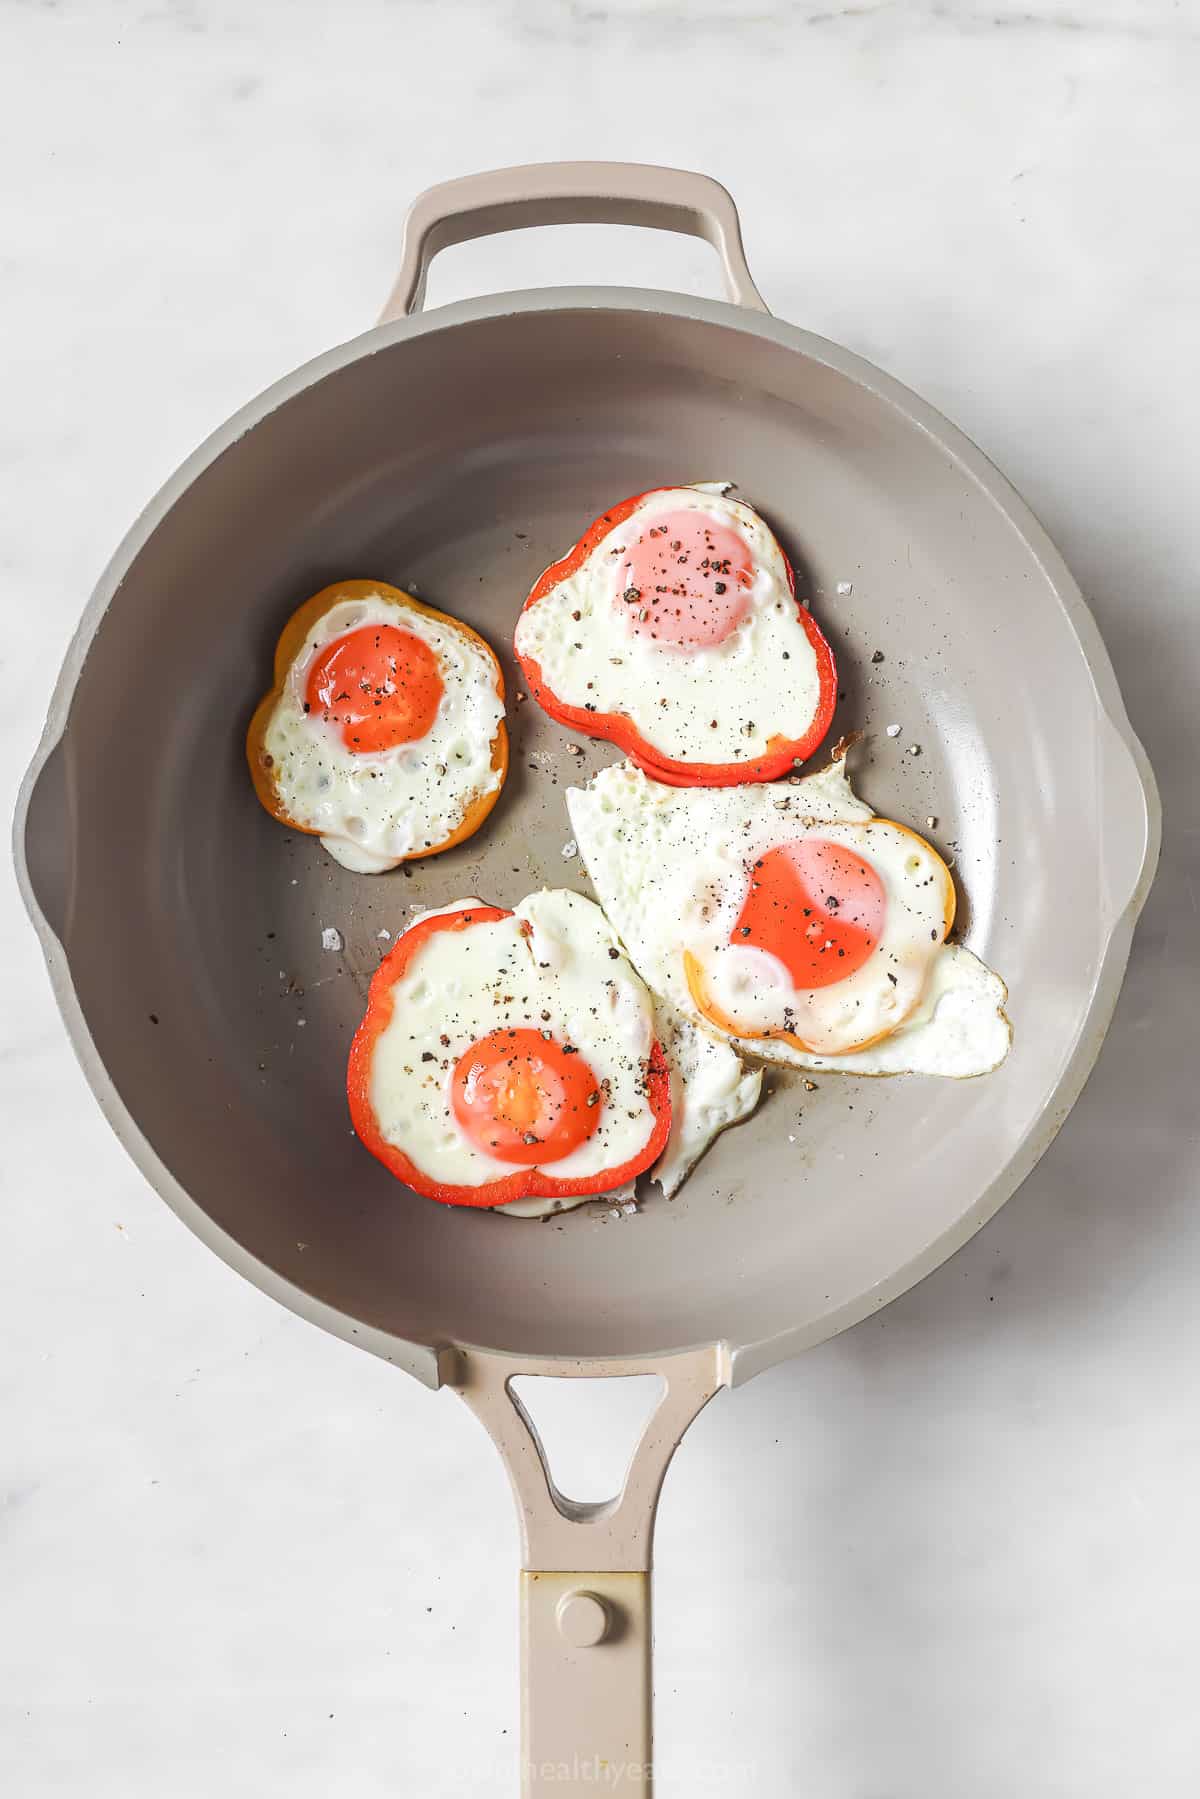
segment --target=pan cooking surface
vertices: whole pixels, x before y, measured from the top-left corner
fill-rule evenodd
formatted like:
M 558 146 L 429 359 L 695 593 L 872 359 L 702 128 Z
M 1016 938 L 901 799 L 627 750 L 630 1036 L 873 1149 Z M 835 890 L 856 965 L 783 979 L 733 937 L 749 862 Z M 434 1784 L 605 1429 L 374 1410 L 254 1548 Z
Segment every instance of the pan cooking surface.
M 699 302 L 671 315 L 608 303 L 518 313 L 456 308 L 311 382 L 224 449 L 181 496 L 130 566 L 92 646 L 61 750 L 73 822 L 72 879 L 57 924 L 91 1033 L 121 1097 L 164 1165 L 224 1231 L 290 1281 L 356 1319 L 414 1341 L 462 1340 L 534 1354 L 645 1354 L 715 1338 L 756 1343 L 795 1329 L 819 1337 L 967 1236 L 1016 1153 L 1030 1162 L 1058 1119 L 1044 1114 L 1083 1027 L 1115 914 L 1129 901 L 1111 870 L 1138 867 L 1142 844 L 1112 842 L 1138 821 L 1130 790 L 1113 810 L 1108 726 L 1067 613 L 1018 529 L 940 440 L 849 374 Z M 654 484 L 732 479 L 780 535 L 839 661 L 841 697 L 833 731 L 865 731 L 851 765 L 857 788 L 879 810 L 929 833 L 957 868 L 962 935 L 1010 984 L 1015 1047 L 1002 1070 L 972 1083 L 816 1076 L 816 1091 L 774 1069 L 758 1116 L 720 1140 L 672 1203 L 652 1190 L 641 1216 L 614 1220 L 591 1208 L 541 1224 L 441 1207 L 408 1194 L 356 1143 L 345 1111 L 345 1055 L 378 957 L 416 909 L 472 894 L 505 906 L 544 884 L 591 890 L 570 842 L 563 790 L 617 757 L 609 746 L 575 739 L 520 696 L 510 643 L 519 606 L 536 575 L 608 504 Z M 494 645 L 510 686 L 511 776 L 487 825 L 460 848 L 388 876 L 355 877 L 260 810 L 242 760 L 241 733 L 268 679 L 273 642 L 292 608 L 328 582 L 355 575 L 390 581 L 466 620 Z

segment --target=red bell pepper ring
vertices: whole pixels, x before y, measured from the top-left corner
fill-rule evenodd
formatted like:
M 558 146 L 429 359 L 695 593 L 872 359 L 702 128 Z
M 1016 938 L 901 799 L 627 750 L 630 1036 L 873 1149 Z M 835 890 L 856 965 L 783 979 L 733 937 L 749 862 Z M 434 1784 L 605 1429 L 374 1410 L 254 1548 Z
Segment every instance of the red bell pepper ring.
M 550 717 L 584 735 L 613 742 L 651 778 L 672 786 L 726 786 L 773 780 L 791 771 L 815 752 L 829 731 L 837 701 L 837 675 L 831 648 L 808 609 L 796 602 L 798 618 L 815 654 L 819 685 L 817 706 L 809 729 L 798 739 L 771 738 L 766 753 L 750 762 L 706 763 L 672 759 L 644 739 L 630 718 L 622 713 L 598 713 L 564 702 L 548 685 L 537 659 L 514 650 L 533 696 Z M 524 613 L 560 583 L 576 573 L 603 538 L 647 499 L 668 489 L 651 489 L 625 500 L 598 517 L 564 558 L 544 570 L 522 607 Z M 790 560 L 780 546 L 791 595 L 795 602 L 795 578 Z
M 660 1042 L 654 1040 L 647 1062 L 646 1093 L 655 1125 L 642 1151 L 619 1166 L 588 1176 L 560 1180 L 535 1167 L 516 1168 L 512 1174 L 476 1186 L 438 1182 L 423 1173 L 402 1150 L 383 1137 L 370 1097 L 371 1063 L 376 1044 L 394 1016 L 394 988 L 427 940 L 438 931 L 462 932 L 474 925 L 512 917 L 511 911 L 481 905 L 423 919 L 411 926 L 382 960 L 370 984 L 366 1013 L 353 1039 L 348 1063 L 347 1090 L 352 1124 L 363 1145 L 399 1179 L 415 1191 L 440 1203 L 490 1209 L 524 1199 L 576 1198 L 603 1195 L 635 1178 L 661 1156 L 671 1129 L 670 1074 Z

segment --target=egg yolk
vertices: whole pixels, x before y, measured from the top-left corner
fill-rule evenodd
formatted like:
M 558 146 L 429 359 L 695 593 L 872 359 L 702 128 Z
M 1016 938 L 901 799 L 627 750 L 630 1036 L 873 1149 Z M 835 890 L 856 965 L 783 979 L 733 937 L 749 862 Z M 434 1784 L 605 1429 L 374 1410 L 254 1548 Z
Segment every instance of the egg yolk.
M 875 867 L 844 845 L 823 838 L 808 838 L 770 850 L 752 866 L 750 889 L 729 942 L 766 950 L 786 967 L 797 991 L 819 989 L 846 979 L 864 965 L 881 940 L 886 912 L 886 892 Z
M 306 711 L 340 727 L 343 742 L 354 754 L 384 751 L 424 737 L 434 722 L 444 689 L 438 661 L 433 651 L 420 638 L 393 625 L 368 625 L 336 638 L 314 660 L 306 681 Z
M 715 646 L 728 638 L 744 616 L 753 579 L 753 563 L 747 543 L 728 525 L 695 509 L 663 514 L 624 549 L 617 563 L 616 603 L 632 634 L 685 650 Z
M 532 1028 L 508 1028 L 495 1031 L 474 1042 L 461 1056 L 451 1078 L 451 1100 L 456 1121 L 480 1150 L 501 1160 L 527 1166 L 561 1160 L 589 1139 L 599 1124 L 605 1098 L 596 1077 L 581 1055 L 569 1046 Z

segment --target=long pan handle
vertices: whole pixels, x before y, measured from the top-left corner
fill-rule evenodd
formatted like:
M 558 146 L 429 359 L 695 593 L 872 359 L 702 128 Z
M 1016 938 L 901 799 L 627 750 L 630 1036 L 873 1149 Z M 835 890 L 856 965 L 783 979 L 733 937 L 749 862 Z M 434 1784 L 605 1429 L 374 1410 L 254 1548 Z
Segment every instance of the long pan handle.
M 566 223 L 607 223 L 658 228 L 708 240 L 720 258 L 727 295 L 734 303 L 764 313 L 768 310 L 753 281 L 746 260 L 736 206 L 726 189 L 713 178 L 692 171 L 630 163 L 565 162 L 527 165 L 491 171 L 437 185 L 417 197 L 405 221 L 400 270 L 379 323 L 399 319 L 422 309 L 429 266 L 438 251 L 458 243 L 514 229 Z
M 529 1362 L 473 1351 L 455 1352 L 448 1378 L 490 1433 L 505 1464 L 515 1495 L 521 1532 L 521 1763 L 523 1799 L 590 1794 L 619 1778 L 619 1791 L 649 1799 L 653 1784 L 650 1575 L 654 1521 L 663 1478 L 678 1443 L 694 1417 L 729 1378 L 725 1348 L 715 1345 L 652 1362 Z M 661 1374 L 665 1391 L 632 1455 L 622 1491 L 615 1500 L 591 1506 L 568 1500 L 554 1487 L 533 1421 L 510 1385 L 520 1375 L 620 1377 L 649 1372 Z

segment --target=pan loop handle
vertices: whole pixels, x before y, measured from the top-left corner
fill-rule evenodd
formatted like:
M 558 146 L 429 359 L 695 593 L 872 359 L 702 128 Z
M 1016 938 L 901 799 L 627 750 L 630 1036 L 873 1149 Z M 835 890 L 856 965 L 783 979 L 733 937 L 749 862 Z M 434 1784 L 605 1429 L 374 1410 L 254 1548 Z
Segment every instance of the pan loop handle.
M 481 173 L 431 187 L 415 200 L 406 218 L 398 277 L 379 323 L 388 323 L 422 310 L 429 266 L 439 250 L 463 242 L 519 228 L 572 223 L 608 223 L 661 229 L 702 238 L 712 245 L 721 261 L 726 292 L 733 303 L 767 314 L 768 310 L 754 283 L 746 261 L 737 211 L 729 192 L 713 178 L 696 172 L 636 163 L 565 162 L 527 165 Z

